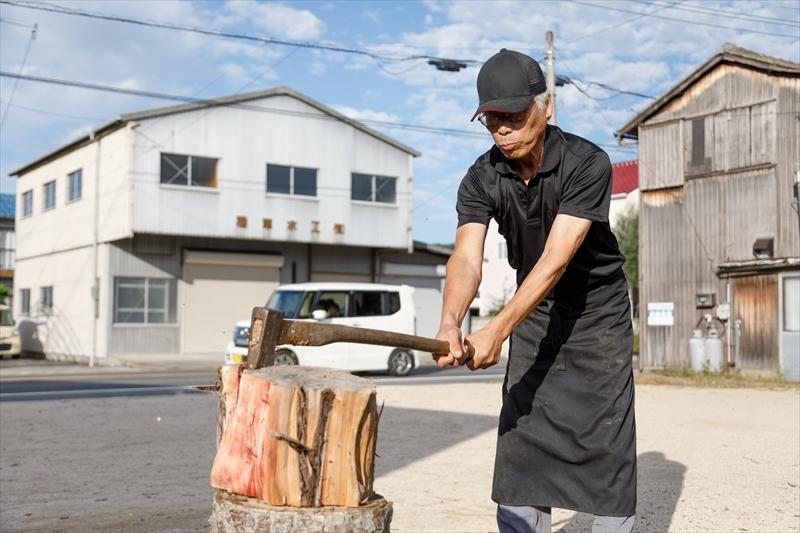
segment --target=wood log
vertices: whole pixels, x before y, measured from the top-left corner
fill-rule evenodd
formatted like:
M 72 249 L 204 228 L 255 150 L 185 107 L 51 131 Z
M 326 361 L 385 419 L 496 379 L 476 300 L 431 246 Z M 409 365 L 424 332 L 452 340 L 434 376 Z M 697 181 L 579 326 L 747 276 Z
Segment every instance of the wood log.
M 330 506 L 358 507 L 373 499 L 374 456 L 377 434 L 378 415 L 375 386 L 372 382 L 339 370 L 297 366 L 268 367 L 256 370 L 243 370 L 242 365 L 226 365 L 221 372 L 221 395 L 217 453 L 212 467 L 211 486 L 239 495 L 255 498 L 271 506 L 311 507 Z
M 256 499 L 239 496 L 218 489 L 215 494 L 212 513 L 209 522 L 211 533 L 276 533 L 299 532 L 354 533 L 389 533 L 392 514 L 392 505 L 383 498 L 376 498 L 359 507 L 338 507 L 304 508 L 268 505 Z

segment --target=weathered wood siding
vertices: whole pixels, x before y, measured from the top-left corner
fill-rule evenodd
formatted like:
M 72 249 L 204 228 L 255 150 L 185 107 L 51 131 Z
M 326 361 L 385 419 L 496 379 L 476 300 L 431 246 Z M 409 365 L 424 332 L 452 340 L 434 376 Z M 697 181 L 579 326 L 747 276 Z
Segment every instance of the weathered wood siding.
M 742 368 L 772 371 L 778 372 L 779 368 L 777 356 L 779 348 L 778 343 L 778 275 L 749 276 L 732 279 L 735 315 L 740 317 L 743 325 L 739 350 Z
M 720 280 L 715 273 L 718 265 L 725 261 L 752 259 L 752 245 L 757 237 L 775 237 L 775 257 L 796 257 L 800 254 L 797 215 L 790 207 L 792 175 L 800 168 L 798 161 L 800 129 L 800 79 L 779 78 L 731 65 L 720 65 L 639 128 L 640 187 L 643 193 L 640 211 L 640 297 L 642 312 L 641 363 L 644 368 L 688 366 L 688 340 L 698 319 L 712 310 L 695 308 L 696 293 L 715 293 L 717 303 L 726 301 L 727 280 Z M 746 282 L 743 277 L 734 288 L 743 300 L 740 308 L 734 301 L 734 313 L 741 313 L 743 328 L 741 360 L 742 368 L 778 369 L 777 297 L 760 296 L 755 287 L 774 291 L 778 290 L 766 280 Z M 647 326 L 647 304 L 651 302 L 674 302 L 674 326 Z

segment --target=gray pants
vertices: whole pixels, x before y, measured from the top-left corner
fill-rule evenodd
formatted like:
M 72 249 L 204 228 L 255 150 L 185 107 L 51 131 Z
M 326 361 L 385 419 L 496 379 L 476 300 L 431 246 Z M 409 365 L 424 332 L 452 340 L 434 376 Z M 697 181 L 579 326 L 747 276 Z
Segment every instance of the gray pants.
M 497 521 L 500 533 L 551 533 L 551 507 L 535 507 L 498 505 L 497 512 Z M 595 516 L 591 533 L 632 533 L 636 515 L 626 517 Z

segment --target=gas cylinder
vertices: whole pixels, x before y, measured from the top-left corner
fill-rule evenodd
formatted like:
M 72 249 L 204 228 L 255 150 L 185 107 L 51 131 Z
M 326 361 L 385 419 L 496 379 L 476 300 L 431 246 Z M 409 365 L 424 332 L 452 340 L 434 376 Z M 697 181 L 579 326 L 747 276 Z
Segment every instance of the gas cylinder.
M 722 371 L 723 359 L 723 347 L 721 339 L 719 339 L 717 331 L 713 329 L 709 329 L 708 336 L 705 340 L 705 357 L 708 364 L 708 368 L 709 372 L 718 374 Z
M 705 364 L 705 340 L 701 329 L 694 329 L 692 332 L 692 336 L 689 340 L 689 351 L 690 367 L 693 372 L 700 372 L 704 370 Z

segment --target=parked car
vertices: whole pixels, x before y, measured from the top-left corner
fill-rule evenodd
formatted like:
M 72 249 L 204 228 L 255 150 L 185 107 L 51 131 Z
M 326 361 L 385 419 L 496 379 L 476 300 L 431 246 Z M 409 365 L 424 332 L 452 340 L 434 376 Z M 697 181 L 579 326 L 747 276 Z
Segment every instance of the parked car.
M 413 294 L 414 288 L 407 285 L 394 285 L 363 283 L 320 283 L 311 282 L 280 286 L 269 298 L 266 307 L 281 311 L 287 319 L 315 321 L 411 334 L 415 334 L 416 324 Z M 283 345 L 276 348 L 275 365 L 305 365 L 338 368 L 357 371 L 388 370 L 393 376 L 407 376 L 418 364 L 418 355 L 414 350 L 348 343 L 334 343 L 320 347 L 312 347 Z M 235 363 L 246 362 L 250 320 L 246 319 L 236 323 L 233 337 L 226 350 L 226 360 Z
M 21 354 L 21 343 L 18 331 L 13 320 L 11 313 L 11 309 L 6 305 L 0 305 L 0 358 L 10 357 L 13 358 L 19 358 Z

